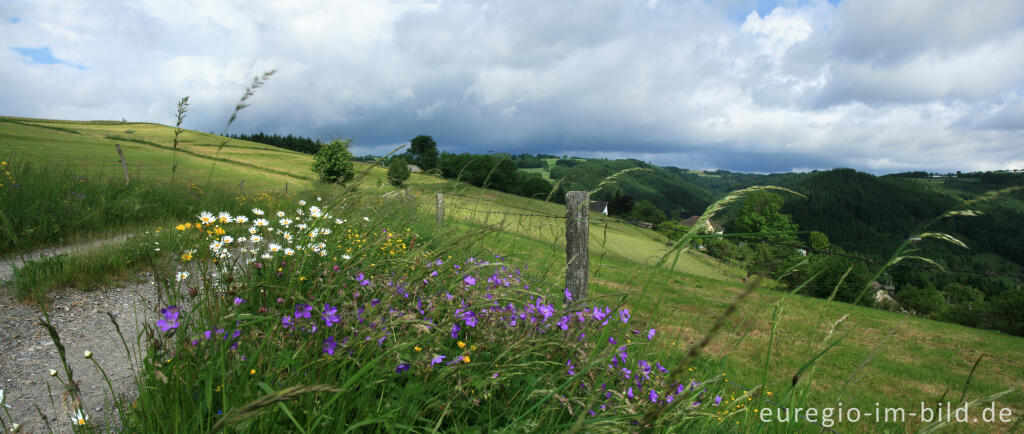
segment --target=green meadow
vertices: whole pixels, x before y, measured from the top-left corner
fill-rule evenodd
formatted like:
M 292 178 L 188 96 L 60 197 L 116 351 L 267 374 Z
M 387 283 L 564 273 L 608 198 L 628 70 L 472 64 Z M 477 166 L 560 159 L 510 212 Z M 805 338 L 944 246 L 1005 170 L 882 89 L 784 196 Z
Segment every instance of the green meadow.
M 318 185 L 310 168 L 313 156 L 186 129 L 174 149 L 174 128 L 157 124 L 0 118 L 0 158 L 11 166 L 14 183 L 39 189 L 19 196 L 8 182 L 0 190 L 0 196 L 13 198 L 5 205 L 3 256 L 125 232 L 139 233 L 161 226 L 161 243 L 176 255 L 188 248 L 204 249 L 206 239 L 172 227 L 197 220 L 200 211 L 246 213 L 252 208 L 293 209 L 295 200 L 321 197 L 350 222 L 372 215 L 356 229 L 334 228 L 333 240 L 354 262 L 303 257 L 294 274 L 244 274 L 246 285 L 221 287 L 249 301 L 232 306 L 230 297 L 214 296 L 193 300 L 179 335 L 157 335 L 160 344 L 182 350 L 182 365 L 148 363 L 142 376 L 147 389 L 138 400 L 149 407 L 128 411 L 122 422 L 142 431 L 164 431 L 177 423 L 203 430 L 224 428 L 259 431 L 325 429 L 332 423 L 354 424 L 368 416 L 366 429 L 384 431 L 404 419 L 414 431 L 643 430 L 627 424 L 655 410 L 623 397 L 616 416 L 585 417 L 596 403 L 564 391 L 579 385 L 565 378 L 566 358 L 598 379 L 610 354 L 600 346 L 475 330 L 473 338 L 494 346 L 513 338 L 521 357 L 482 348 L 476 363 L 495 360 L 486 370 L 466 361 L 466 373 L 448 374 L 417 358 L 424 341 L 455 355 L 454 341 L 407 325 L 394 325 L 394 338 L 416 336 L 396 344 L 423 383 L 397 376 L 392 358 L 377 378 L 369 374 L 382 356 L 371 345 L 358 347 L 343 367 L 327 365 L 318 341 L 284 349 L 265 343 L 241 344 L 256 364 L 237 362 L 223 344 L 208 353 L 188 350 L 188 341 L 236 319 L 249 325 L 242 338 L 276 336 L 289 343 L 297 332 L 276 328 L 293 304 L 329 296 L 325 287 L 305 278 L 337 264 L 346 272 L 394 276 L 410 285 L 429 279 L 423 264 L 442 255 L 475 265 L 468 256 L 500 256 L 503 264 L 519 269 L 531 288 L 507 299 L 524 304 L 528 293 L 560 301 L 565 271 L 565 206 L 478 188 L 422 174 L 413 174 L 405 186 L 411 200 L 381 196 L 397 189 L 386 183 L 386 169 L 356 162 L 357 184 L 347 187 Z M 898 407 L 911 411 L 940 401 L 970 401 L 1017 389 L 997 399 L 998 407 L 1011 407 L 1018 422 L 1024 405 L 1024 338 L 801 295 L 767 280 L 745 295 L 751 280 L 741 268 L 690 250 L 655 267 L 670 251 L 670 241 L 662 235 L 611 217 L 590 215 L 590 302 L 632 310 L 633 321 L 618 335 L 603 329 L 598 336 L 634 344 L 672 370 L 711 331 L 712 339 L 685 368 L 686 378 L 703 379 L 727 404 L 690 411 L 674 406 L 665 422 L 643 426 L 657 431 L 742 432 L 819 432 L 822 428 L 811 423 L 762 424 L 755 409 L 786 406 L 859 408 Z M 90 288 L 144 269 L 173 276 L 175 261 L 135 247 L 113 246 L 100 252 L 29 263 L 6 287 L 24 298 L 42 300 L 46 290 L 87 280 Z M 35 218 L 66 209 L 67 193 L 77 182 L 91 186 L 75 224 Z M 909 417 L 905 422 L 835 424 L 838 432 L 916 431 L 929 425 Z M 285 386 L 301 387 L 303 368 L 314 372 L 318 383 L 341 377 L 364 383 L 361 389 L 346 382 L 335 389 L 282 391 Z M 1021 424 L 950 424 L 948 432 L 1015 432 Z M 268 373 L 261 383 L 216 384 L 218 372 L 250 372 Z M 524 376 L 497 387 L 486 379 L 502 365 Z M 125 187 L 114 143 L 122 145 L 133 187 Z M 435 227 L 435 194 L 444 196 L 444 224 Z M 276 302 L 255 288 L 280 288 L 287 303 Z M 166 379 L 184 378 L 186 371 L 205 379 L 196 387 Z M 632 328 L 658 330 L 655 340 L 629 334 Z M 436 283 L 459 288 L 461 275 L 453 273 Z M 376 394 L 350 400 L 332 398 L 355 390 Z M 411 245 L 401 225 L 420 235 L 423 245 Z M 444 395 L 451 389 L 460 403 L 422 396 Z M 334 423 L 310 414 L 330 411 L 338 416 Z M 246 407 L 262 397 L 272 397 L 270 405 Z M 283 351 L 294 359 L 282 361 L 269 355 Z M 192 401 L 196 395 L 194 414 L 181 406 Z M 367 330 L 366 339 L 390 336 Z M 265 318 L 257 305 L 278 315 Z M 522 415 L 494 416 L 503 409 Z M 160 290 L 181 291 L 178 284 Z M 168 420 L 153 422 L 163 412 Z

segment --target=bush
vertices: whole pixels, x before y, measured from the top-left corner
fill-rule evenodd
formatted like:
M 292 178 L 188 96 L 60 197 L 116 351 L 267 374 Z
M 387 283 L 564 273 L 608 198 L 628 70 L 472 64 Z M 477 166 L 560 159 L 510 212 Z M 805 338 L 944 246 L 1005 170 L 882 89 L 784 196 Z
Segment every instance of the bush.
M 319 151 L 315 154 L 312 169 L 317 174 L 320 181 L 327 183 L 345 183 L 351 180 L 354 176 L 354 172 L 353 165 L 351 161 L 352 155 L 348 148 L 351 141 L 347 139 L 333 141 L 329 144 L 322 146 Z
M 401 187 L 410 176 L 411 172 L 406 161 L 402 157 L 392 159 L 387 174 L 389 182 L 394 186 Z

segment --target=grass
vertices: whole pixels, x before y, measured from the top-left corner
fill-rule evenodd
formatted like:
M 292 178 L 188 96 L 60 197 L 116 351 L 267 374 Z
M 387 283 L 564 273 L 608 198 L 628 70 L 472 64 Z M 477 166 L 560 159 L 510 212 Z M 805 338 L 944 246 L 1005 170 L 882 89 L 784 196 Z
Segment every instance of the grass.
M 808 423 L 760 424 L 753 409 L 774 407 L 768 401 L 821 408 L 841 402 L 847 408 L 875 409 L 875 403 L 912 410 L 922 403 L 958 399 L 965 386 L 968 401 L 1024 386 L 1024 341 L 1020 338 L 778 291 L 768 281 L 738 304 L 733 301 L 745 291 L 744 272 L 698 253 L 686 252 L 672 268 L 651 266 L 669 252 L 668 239 L 618 221 L 591 221 L 591 303 L 612 308 L 613 321 L 598 329 L 592 316 L 562 332 L 557 319 L 580 309 L 560 295 L 565 263 L 563 206 L 465 186 L 417 174 L 408 181 L 414 201 L 379 199 L 388 190 L 383 169 L 373 169 L 355 191 L 323 191 L 341 225 L 325 219 L 330 254 L 323 257 L 301 249 L 290 258 L 258 259 L 260 266 L 243 267 L 245 254 L 234 249 L 232 261 L 213 257 L 208 245 L 215 233 L 170 230 L 86 256 L 60 257 L 28 265 L 19 276 L 25 288 L 84 281 L 100 282 L 106 274 L 124 272 L 120 259 L 135 257 L 156 274 L 169 303 L 177 306 L 178 329 L 151 330 L 140 400 L 123 411 L 123 423 L 140 431 L 204 430 L 291 431 L 417 427 L 421 430 L 637 430 L 658 406 L 626 395 L 629 383 L 606 367 L 620 345 L 628 346 L 630 368 L 636 373 L 638 358 L 676 369 L 707 387 L 706 398 L 683 392 L 680 403 L 722 396 L 729 407 L 672 407 L 645 429 L 664 431 L 818 432 L 820 428 Z M 35 122 L 48 128 L 0 121 L 0 135 L 31 129 L 38 145 L 60 137 L 68 146 L 100 140 L 124 124 Z M 479 309 L 497 300 L 522 312 L 540 294 L 554 311 L 545 334 L 507 325 L 508 317 Z M 838 424 L 838 431 L 913 431 L 926 425 L 918 422 L 878 424 Z M 338 307 L 339 325 L 311 330 L 325 303 Z M 681 366 L 686 354 L 717 324 L 721 326 L 698 359 Z M 445 193 L 446 221 L 442 229 L 434 226 L 433 193 Z M 210 203 L 210 209 L 250 214 L 251 201 Z M 349 345 L 325 355 L 322 344 L 330 336 L 349 336 Z M 437 367 L 428 362 L 435 353 L 453 359 L 467 354 L 471 361 Z M 1024 399 L 1018 392 L 997 398 L 1019 416 Z M 615 385 L 612 399 L 590 393 L 598 382 Z M 661 399 L 670 380 L 659 372 L 651 376 Z M 257 170 L 249 166 L 219 160 L 215 170 Z M 314 306 L 310 319 L 295 317 L 296 304 Z M 476 328 L 464 323 L 466 306 L 480 316 Z M 179 174 L 186 161 L 211 162 L 187 153 L 179 156 Z M 221 225 L 238 239 L 248 225 Z M 615 318 L 620 307 L 633 312 L 629 325 Z M 144 140 L 167 144 L 166 137 L 154 130 Z M 264 236 L 286 246 L 278 232 L 267 231 Z M 207 339 L 221 329 L 239 336 Z M 180 252 L 196 248 L 195 258 L 183 261 Z M 293 203 L 276 203 L 296 219 Z M 299 170 L 299 163 L 281 164 L 275 170 Z M 281 322 L 286 314 L 299 323 L 286 329 Z M 147 145 L 155 160 L 167 150 Z M 214 174 L 214 185 L 230 187 L 229 181 Z M 453 322 L 463 325 L 455 339 L 449 335 Z M 978 426 L 959 425 L 952 430 L 969 433 Z M 191 276 L 178 283 L 175 273 L 188 270 Z M 238 143 L 235 158 L 243 159 L 245 143 Z M 185 286 L 198 288 L 194 299 L 183 292 Z M 648 327 L 658 330 L 653 340 L 644 338 Z M 491 277 L 510 283 L 483 286 Z M 1009 432 L 1014 427 L 1003 423 L 992 428 Z M 184 143 L 200 154 L 202 146 Z M 167 247 L 155 252 L 154 240 Z M 170 312 L 152 317 L 167 321 Z

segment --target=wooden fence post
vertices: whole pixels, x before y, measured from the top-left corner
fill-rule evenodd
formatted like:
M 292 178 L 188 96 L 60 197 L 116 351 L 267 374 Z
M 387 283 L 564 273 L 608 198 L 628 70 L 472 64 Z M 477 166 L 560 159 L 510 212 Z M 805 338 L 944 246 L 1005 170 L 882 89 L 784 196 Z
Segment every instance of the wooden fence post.
M 589 265 L 589 192 L 585 191 L 571 191 L 566 194 L 566 256 L 567 260 L 566 279 L 566 287 L 575 302 L 581 301 L 587 296 Z
M 120 144 L 115 144 L 115 145 L 123 171 L 124 177 L 127 186 L 129 183 L 129 175 L 126 160 L 122 151 Z
M 439 228 L 443 223 L 444 214 L 443 201 L 443 193 L 436 193 L 436 224 Z

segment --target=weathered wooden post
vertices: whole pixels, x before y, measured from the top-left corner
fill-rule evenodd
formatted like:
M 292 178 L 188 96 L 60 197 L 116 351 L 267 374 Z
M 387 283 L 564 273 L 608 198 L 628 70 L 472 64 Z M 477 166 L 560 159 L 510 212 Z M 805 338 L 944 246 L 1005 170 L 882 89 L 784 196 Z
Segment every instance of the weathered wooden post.
M 574 301 L 581 301 L 586 297 L 588 285 L 589 263 L 589 192 L 583 191 L 571 191 L 566 194 L 566 255 L 567 259 L 566 280 L 566 286 Z
M 443 193 L 436 193 L 436 224 L 439 228 L 443 223 L 444 214 L 443 201 Z
M 120 163 L 121 163 L 126 184 L 127 186 L 129 183 L 129 175 L 126 160 L 122 151 L 120 144 L 115 144 L 116 149 L 119 156 Z

